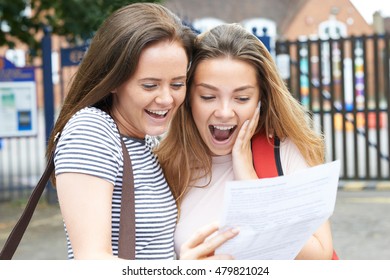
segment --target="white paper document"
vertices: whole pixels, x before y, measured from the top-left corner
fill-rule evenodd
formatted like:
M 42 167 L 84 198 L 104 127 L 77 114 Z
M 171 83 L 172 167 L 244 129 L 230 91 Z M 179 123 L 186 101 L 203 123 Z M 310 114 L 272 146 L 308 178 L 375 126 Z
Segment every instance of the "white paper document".
M 221 220 L 221 227 L 237 227 L 241 230 L 238 235 L 224 244 L 217 250 L 216 254 L 224 253 L 233 255 L 235 259 L 276 260 L 289 260 L 294 259 L 311 235 L 333 214 L 337 192 L 340 168 L 340 162 L 339 160 L 306 169 L 290 175 L 264 179 L 241 181 L 229 181 L 226 186 L 223 216 Z

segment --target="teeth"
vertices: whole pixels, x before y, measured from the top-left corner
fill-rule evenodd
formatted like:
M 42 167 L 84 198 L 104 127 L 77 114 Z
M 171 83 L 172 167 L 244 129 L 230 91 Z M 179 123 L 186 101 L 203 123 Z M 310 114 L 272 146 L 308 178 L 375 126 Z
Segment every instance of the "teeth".
M 147 110 L 148 112 L 159 115 L 163 116 L 164 115 L 169 111 L 167 110 L 161 111 Z
M 235 127 L 233 126 L 214 126 L 213 125 L 214 129 L 223 130 L 229 130 Z

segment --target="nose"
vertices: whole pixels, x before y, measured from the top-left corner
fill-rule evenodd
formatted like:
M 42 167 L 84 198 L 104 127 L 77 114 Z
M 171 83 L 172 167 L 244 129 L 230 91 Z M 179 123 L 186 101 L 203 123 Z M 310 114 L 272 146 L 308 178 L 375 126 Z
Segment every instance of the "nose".
M 228 119 L 234 117 L 235 113 L 232 106 L 228 103 L 230 102 L 225 102 L 227 103 L 221 103 L 217 109 L 216 107 L 215 113 L 214 113 L 216 117 L 223 119 Z
M 173 98 L 172 94 L 169 88 L 165 87 L 163 87 L 161 91 L 158 94 L 155 99 L 155 102 L 161 105 L 168 105 L 172 104 L 174 99 Z

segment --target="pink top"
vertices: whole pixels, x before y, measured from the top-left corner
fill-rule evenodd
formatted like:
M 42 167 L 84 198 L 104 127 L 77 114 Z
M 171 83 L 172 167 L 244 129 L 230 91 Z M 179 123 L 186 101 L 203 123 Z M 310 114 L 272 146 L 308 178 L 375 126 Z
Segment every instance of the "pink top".
M 181 245 L 190 238 L 191 235 L 203 226 L 219 220 L 223 204 L 224 186 L 226 181 L 230 181 L 235 179 L 234 177 L 232 163 L 232 154 L 224 156 L 212 157 L 212 179 L 210 183 L 207 187 L 195 187 L 191 188 L 182 201 L 181 208 L 180 217 L 176 228 L 174 244 L 177 257 L 179 257 L 180 249 Z M 294 172 L 308 167 L 308 165 L 294 143 L 287 139 L 281 143 L 280 152 L 281 162 L 284 174 L 290 174 Z M 205 178 L 201 178 L 196 185 L 200 186 L 204 185 L 209 181 Z

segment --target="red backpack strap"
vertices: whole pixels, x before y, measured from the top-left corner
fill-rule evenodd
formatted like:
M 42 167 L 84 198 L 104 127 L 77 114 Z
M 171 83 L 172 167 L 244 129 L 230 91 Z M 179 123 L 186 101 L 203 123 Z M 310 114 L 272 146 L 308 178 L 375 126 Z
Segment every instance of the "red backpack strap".
M 339 260 L 339 258 L 335 250 L 333 250 L 332 259 L 333 260 Z
M 268 178 L 273 177 L 282 176 L 283 174 L 280 157 L 280 141 L 278 137 L 271 138 L 262 133 L 258 133 L 252 137 L 252 147 L 253 161 L 256 173 L 259 178 Z

